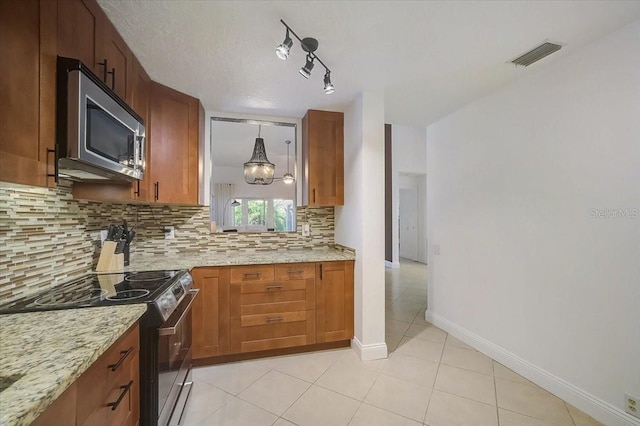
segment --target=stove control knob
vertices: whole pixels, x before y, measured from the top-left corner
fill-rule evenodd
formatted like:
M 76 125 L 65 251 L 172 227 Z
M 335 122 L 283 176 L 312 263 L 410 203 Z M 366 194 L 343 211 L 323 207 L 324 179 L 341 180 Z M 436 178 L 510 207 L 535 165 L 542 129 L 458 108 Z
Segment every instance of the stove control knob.
M 168 311 L 171 307 L 172 303 L 171 302 L 171 297 L 168 295 L 164 295 L 166 296 L 161 297 L 159 301 L 159 307 L 163 312 Z

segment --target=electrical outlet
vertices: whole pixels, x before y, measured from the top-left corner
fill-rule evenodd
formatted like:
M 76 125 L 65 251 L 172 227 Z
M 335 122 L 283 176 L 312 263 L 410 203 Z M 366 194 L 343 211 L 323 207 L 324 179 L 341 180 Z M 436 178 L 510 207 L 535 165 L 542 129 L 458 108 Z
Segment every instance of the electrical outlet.
M 440 255 L 440 245 L 436 244 L 434 244 L 432 248 L 433 248 L 433 255 Z
M 640 398 L 635 397 L 625 393 L 625 411 L 635 417 L 640 418 Z
M 108 230 L 101 230 L 100 233 L 101 246 L 103 245 L 108 235 Z
M 303 225 L 302 223 L 302 236 L 304 236 L 306 237 L 310 235 L 310 226 L 308 223 L 304 223 Z
M 166 226 L 164 227 L 165 239 L 175 239 L 175 230 L 174 226 Z

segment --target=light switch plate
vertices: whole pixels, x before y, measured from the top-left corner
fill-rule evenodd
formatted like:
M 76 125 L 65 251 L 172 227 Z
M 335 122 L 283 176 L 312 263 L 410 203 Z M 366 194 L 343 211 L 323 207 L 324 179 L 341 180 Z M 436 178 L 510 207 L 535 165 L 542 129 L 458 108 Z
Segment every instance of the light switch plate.
M 310 227 L 308 223 L 304 223 L 302 226 L 302 236 L 309 236 L 310 234 Z
M 165 226 L 164 229 L 165 235 L 165 239 L 175 239 L 175 230 L 174 226 Z

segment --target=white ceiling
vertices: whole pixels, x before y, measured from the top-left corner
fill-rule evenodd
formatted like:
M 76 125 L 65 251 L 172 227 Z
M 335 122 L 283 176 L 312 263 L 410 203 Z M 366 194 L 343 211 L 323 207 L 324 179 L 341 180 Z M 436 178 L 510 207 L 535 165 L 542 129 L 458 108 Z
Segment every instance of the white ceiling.
M 229 1 L 97 0 L 153 79 L 201 99 L 206 110 L 301 118 L 307 109 L 344 110 L 361 91 L 384 90 L 386 122 L 399 124 L 427 125 L 460 107 L 564 56 L 568 56 L 582 45 L 640 18 L 640 1 L 308 1 Z M 297 73 L 306 58 L 296 40 L 287 61 L 280 61 L 273 50 L 284 39 L 285 31 L 279 19 L 288 23 L 298 35 L 314 37 L 319 41 L 318 55 L 331 70 L 336 92 L 330 96 L 323 93 L 323 68 L 317 63 L 310 79 L 306 80 Z M 565 45 L 561 51 L 527 68 L 518 68 L 505 63 L 547 40 Z

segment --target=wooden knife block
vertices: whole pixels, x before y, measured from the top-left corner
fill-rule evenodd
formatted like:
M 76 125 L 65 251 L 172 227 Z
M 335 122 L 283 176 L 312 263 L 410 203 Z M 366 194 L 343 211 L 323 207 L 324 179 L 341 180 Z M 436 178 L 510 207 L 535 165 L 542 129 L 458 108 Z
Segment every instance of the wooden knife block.
M 115 241 L 105 241 L 102 247 L 101 253 L 96 268 L 96 272 L 122 272 L 124 269 L 124 253 L 116 254 L 115 255 L 115 251 L 117 244 Z

